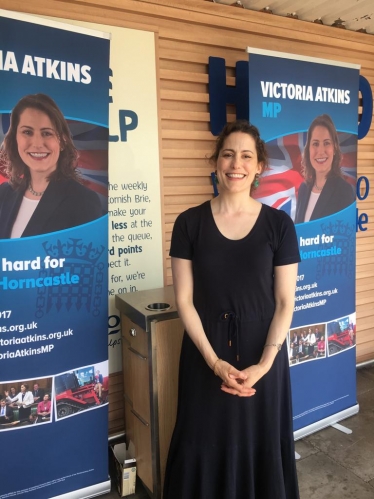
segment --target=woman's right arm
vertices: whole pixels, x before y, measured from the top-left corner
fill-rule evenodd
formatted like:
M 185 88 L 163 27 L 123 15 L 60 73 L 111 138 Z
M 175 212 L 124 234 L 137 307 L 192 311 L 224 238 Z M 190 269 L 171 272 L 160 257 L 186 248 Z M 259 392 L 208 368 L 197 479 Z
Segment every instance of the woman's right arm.
M 207 337 L 204 330 L 199 316 L 193 302 L 193 280 L 192 261 L 190 260 L 172 257 L 171 259 L 174 289 L 176 300 L 177 309 L 186 331 L 208 365 L 225 383 L 237 388 L 238 382 L 229 378 L 229 373 L 239 379 L 246 380 L 246 375 L 236 369 L 230 364 L 218 358 Z
M 214 365 L 218 358 L 208 340 L 206 336 L 199 316 L 193 303 L 193 285 L 192 260 L 177 258 L 171 258 L 174 288 L 178 312 L 186 331 L 204 358 L 209 367 L 213 369 Z

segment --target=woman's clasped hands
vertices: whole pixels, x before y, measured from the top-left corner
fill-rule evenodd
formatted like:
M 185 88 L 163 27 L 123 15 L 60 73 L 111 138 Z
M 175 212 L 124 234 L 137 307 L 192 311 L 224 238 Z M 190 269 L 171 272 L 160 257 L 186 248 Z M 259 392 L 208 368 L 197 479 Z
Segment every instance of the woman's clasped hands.
M 221 390 L 227 393 L 243 397 L 249 397 L 255 395 L 256 390 L 253 385 L 266 374 L 267 370 L 259 364 L 253 365 L 241 371 L 238 370 L 227 362 L 220 360 L 217 365 L 215 372 L 222 380 Z

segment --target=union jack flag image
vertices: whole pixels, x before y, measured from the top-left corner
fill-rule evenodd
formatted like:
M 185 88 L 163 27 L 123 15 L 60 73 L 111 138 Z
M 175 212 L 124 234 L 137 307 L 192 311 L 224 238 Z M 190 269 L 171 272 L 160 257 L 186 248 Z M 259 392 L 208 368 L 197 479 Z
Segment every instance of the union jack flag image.
M 84 185 L 94 191 L 99 195 L 104 212 L 107 211 L 108 173 L 108 143 L 109 133 L 107 128 L 102 127 L 88 123 L 68 120 L 68 124 L 73 138 L 74 144 L 78 152 L 78 165 L 77 169 L 83 181 Z

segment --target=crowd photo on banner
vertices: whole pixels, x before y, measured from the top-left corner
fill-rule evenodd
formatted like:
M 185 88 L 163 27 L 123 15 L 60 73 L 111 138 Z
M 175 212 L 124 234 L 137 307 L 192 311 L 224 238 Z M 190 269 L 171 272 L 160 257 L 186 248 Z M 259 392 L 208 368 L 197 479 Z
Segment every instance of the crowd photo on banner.
M 51 422 L 53 409 L 51 401 L 52 400 L 53 380 L 51 377 L 34 380 L 28 380 L 24 382 L 16 382 L 0 384 L 0 431 L 8 429 L 19 428 L 36 424 L 48 423 Z

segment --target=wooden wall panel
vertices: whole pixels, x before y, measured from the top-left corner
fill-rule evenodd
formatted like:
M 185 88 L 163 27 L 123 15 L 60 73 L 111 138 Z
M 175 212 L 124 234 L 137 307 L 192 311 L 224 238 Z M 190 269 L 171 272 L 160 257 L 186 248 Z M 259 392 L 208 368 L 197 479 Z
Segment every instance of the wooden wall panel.
M 154 31 L 158 34 L 157 61 L 158 73 L 161 158 L 160 168 L 163 196 L 162 200 L 165 284 L 170 285 L 172 281 L 168 252 L 173 224 L 178 213 L 213 197 L 210 176 L 212 168 L 206 159 L 212 151 L 214 139 L 209 130 L 208 56 L 216 56 L 226 59 L 227 84 L 235 85 L 235 63 L 246 58 L 245 48 L 248 46 L 361 64 L 361 72 L 369 81 L 374 91 L 374 36 L 261 13 L 200 0 L 78 0 L 36 0 L 26 3 L 20 0 L 0 0 L 0 8 Z M 368 230 L 357 235 L 357 362 L 374 358 L 374 329 L 372 325 L 374 317 L 374 197 L 370 193 L 366 200 L 357 202 L 359 211 L 369 213 Z M 373 186 L 374 176 L 374 124 L 367 137 L 358 144 L 358 175 L 367 175 Z M 114 374 L 110 395 L 110 423 L 112 433 L 120 428 L 123 411 L 120 406 L 121 381 Z M 228 105 L 228 121 L 234 118 L 234 108 Z
M 123 378 L 122 371 L 118 373 L 110 374 L 109 379 L 109 434 L 114 435 L 123 432 L 124 428 L 124 395 Z

